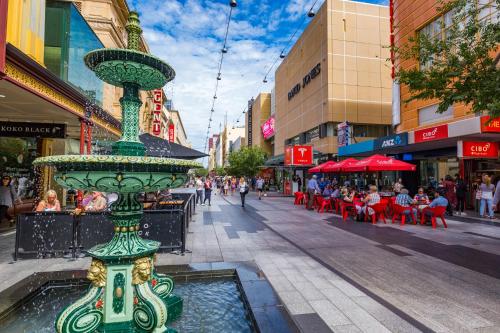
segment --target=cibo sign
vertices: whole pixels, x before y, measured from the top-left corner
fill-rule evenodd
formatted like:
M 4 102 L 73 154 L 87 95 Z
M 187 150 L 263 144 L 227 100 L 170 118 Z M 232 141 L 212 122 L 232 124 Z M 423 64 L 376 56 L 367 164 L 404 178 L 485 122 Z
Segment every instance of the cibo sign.
M 418 130 L 414 132 L 415 142 L 416 143 L 432 141 L 441 139 L 448 138 L 448 126 L 449 125 L 445 124 L 443 125 L 437 126 L 424 129 Z
M 319 63 L 303 78 L 302 83 L 298 83 L 289 91 L 288 96 L 288 100 L 290 100 L 296 95 L 300 92 L 301 88 L 303 88 L 308 85 L 311 81 L 313 79 L 319 75 L 321 69 L 320 67 L 320 63 Z
M 499 149 L 498 144 L 499 143 L 495 142 L 458 141 L 457 146 L 457 156 L 464 158 L 491 158 L 498 159 L 499 155 Z

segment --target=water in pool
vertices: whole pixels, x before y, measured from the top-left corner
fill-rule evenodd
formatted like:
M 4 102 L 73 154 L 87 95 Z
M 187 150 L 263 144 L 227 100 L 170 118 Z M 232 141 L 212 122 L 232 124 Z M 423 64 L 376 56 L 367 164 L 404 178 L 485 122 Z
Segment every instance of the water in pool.
M 169 325 L 180 333 L 210 333 L 215 332 L 222 333 L 253 332 L 246 310 L 241 299 L 241 295 L 234 280 L 230 279 L 219 279 L 206 281 L 192 281 L 185 283 L 177 283 L 173 292 L 184 298 L 184 306 L 181 318 Z M 29 301 L 6 320 L 0 323 L 0 333 L 53 333 L 56 314 L 66 305 L 70 304 L 79 298 L 86 287 L 82 286 L 79 287 L 50 287 Z

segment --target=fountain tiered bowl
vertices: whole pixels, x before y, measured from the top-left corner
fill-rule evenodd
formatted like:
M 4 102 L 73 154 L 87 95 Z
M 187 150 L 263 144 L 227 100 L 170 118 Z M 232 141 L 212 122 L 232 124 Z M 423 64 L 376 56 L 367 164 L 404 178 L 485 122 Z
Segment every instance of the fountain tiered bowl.
M 159 242 L 141 238 L 138 232 L 143 212 L 142 203 L 138 201 L 137 194 L 182 186 L 186 181 L 188 169 L 202 166 L 197 162 L 174 159 L 145 156 L 144 144 L 139 140 L 139 113 L 142 102 L 139 96 L 139 90 L 160 89 L 175 76 L 174 70 L 160 59 L 140 51 L 141 31 L 137 12 L 130 12 L 126 28 L 128 35 L 128 49 L 98 49 L 87 54 L 84 58 L 85 64 L 102 80 L 112 85 L 123 88 L 123 96 L 120 100 L 122 111 L 122 138 L 112 145 L 112 155 L 71 155 L 49 156 L 36 159 L 34 165 L 53 167 L 56 182 L 65 188 L 118 193 L 118 200 L 111 205 L 110 219 L 114 225 L 114 236 L 108 243 L 95 246 L 87 252 L 93 258 L 87 277 L 93 284 L 84 296 L 63 310 L 56 319 L 55 327 L 57 333 L 126 332 L 150 332 L 157 333 L 174 332 L 165 325 L 182 312 L 182 299 L 172 294 L 174 282 L 170 277 L 154 272 L 154 255 L 160 246 Z

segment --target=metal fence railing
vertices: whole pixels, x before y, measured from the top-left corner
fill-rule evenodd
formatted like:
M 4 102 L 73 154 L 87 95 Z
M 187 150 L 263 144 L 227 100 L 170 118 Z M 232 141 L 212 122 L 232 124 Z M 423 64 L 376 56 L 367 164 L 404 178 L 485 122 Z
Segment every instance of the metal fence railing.
M 41 258 L 48 257 L 59 257 L 67 255 L 76 258 L 81 251 L 85 251 L 96 245 L 108 242 L 114 236 L 113 225 L 109 219 L 109 212 L 95 213 L 87 213 L 80 215 L 73 215 L 69 212 L 45 212 L 39 213 L 31 212 L 17 215 L 14 258 L 35 257 Z M 161 242 L 160 252 L 179 251 L 183 254 L 186 250 L 186 243 L 187 229 L 195 211 L 195 195 L 190 193 L 175 193 L 173 199 L 179 201 L 174 204 L 170 204 L 155 210 L 144 210 L 144 214 L 141 220 L 139 234 L 144 238 Z

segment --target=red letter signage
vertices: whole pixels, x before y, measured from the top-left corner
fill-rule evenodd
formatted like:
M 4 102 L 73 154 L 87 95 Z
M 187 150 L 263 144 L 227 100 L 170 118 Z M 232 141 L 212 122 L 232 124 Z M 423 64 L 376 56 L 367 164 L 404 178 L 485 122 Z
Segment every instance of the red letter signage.
M 448 126 L 449 125 L 445 124 L 443 125 L 437 126 L 419 130 L 416 130 L 414 134 L 415 139 L 415 143 L 432 141 L 440 139 L 448 138 Z

